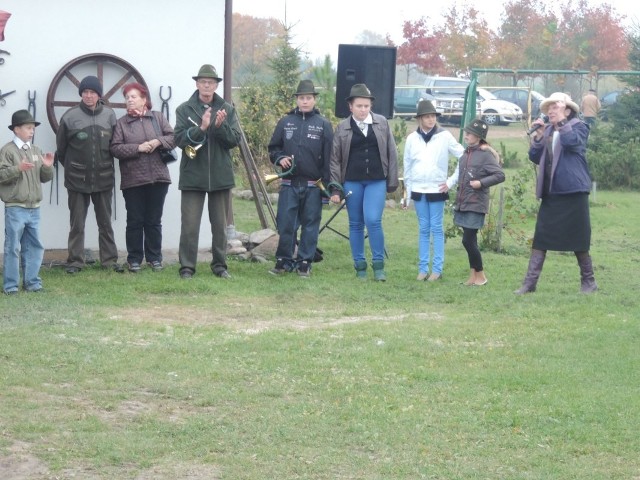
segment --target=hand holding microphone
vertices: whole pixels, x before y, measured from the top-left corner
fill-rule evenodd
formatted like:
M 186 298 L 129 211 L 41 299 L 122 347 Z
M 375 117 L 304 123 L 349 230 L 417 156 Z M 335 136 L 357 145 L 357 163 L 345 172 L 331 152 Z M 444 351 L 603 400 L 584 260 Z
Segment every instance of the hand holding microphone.
M 529 136 L 535 132 L 540 128 L 544 126 L 544 124 L 542 123 L 535 123 L 527 130 L 526 134 Z
M 548 122 L 548 118 L 547 116 L 543 114 L 538 117 L 526 133 L 529 137 L 531 135 L 546 124 Z

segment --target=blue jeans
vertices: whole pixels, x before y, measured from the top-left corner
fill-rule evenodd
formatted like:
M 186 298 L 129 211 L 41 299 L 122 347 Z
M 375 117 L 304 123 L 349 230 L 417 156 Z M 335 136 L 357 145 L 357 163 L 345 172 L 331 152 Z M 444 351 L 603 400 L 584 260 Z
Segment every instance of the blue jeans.
M 40 208 L 5 207 L 5 234 L 3 280 L 3 288 L 4 292 L 18 291 L 20 282 L 20 266 L 23 270 L 23 288 L 28 291 L 38 290 L 42 288 L 42 282 L 39 273 L 44 254 L 44 248 L 39 238 Z
M 364 250 L 365 236 L 365 226 L 369 237 L 369 243 L 373 261 L 383 261 L 385 249 L 384 242 L 384 235 L 382 227 L 382 215 L 384 210 L 386 198 L 386 180 L 368 180 L 364 181 L 345 181 L 344 190 L 352 193 L 346 199 L 346 204 L 349 220 L 349 237 L 353 261 L 366 261 Z
M 418 201 L 414 201 L 415 210 L 417 215 L 419 228 L 418 250 L 419 260 L 419 273 L 428 273 L 429 269 L 430 258 L 431 240 L 433 243 L 433 260 L 431 273 L 436 274 L 442 274 L 444 259 L 444 232 L 443 221 L 445 201 L 428 202 L 424 196 Z
M 282 185 L 279 192 L 277 220 L 278 224 L 279 241 L 275 256 L 287 267 L 295 268 L 295 264 L 304 261 L 312 262 L 317 248 L 318 235 L 322 212 L 322 204 L 321 193 L 318 187 Z M 298 226 L 300 230 L 300 237 L 296 262 L 294 264 L 293 253 L 295 247 L 296 233 Z

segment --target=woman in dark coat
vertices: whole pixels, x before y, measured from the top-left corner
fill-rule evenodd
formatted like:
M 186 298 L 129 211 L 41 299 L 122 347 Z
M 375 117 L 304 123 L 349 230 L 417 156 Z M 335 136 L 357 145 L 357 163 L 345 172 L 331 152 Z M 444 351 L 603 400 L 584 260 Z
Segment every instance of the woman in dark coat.
M 110 148 L 112 153 L 120 162 L 121 181 L 120 186 L 124 196 L 127 213 L 126 238 L 128 270 L 133 273 L 140 271 L 144 258 L 154 272 L 162 270 L 162 220 L 164 202 L 171 180 L 168 168 L 162 159 L 160 149 L 175 149 L 173 129 L 165 118 L 158 112 L 152 111 L 147 89 L 139 83 L 126 84 L 123 90 L 128 112 L 117 121 Z
M 529 154 L 530 161 L 538 165 L 536 195 L 541 201 L 537 218 L 531 254 L 528 269 L 522 285 L 514 294 L 523 294 L 535 291 L 547 251 L 573 251 L 576 256 L 581 275 L 581 292 L 590 293 L 597 290 L 590 254 L 591 229 L 589 207 L 589 196 L 591 185 L 591 179 L 586 159 L 586 146 L 590 128 L 578 118 L 579 107 L 566 93 L 556 92 L 541 103 L 540 109 L 549 119 L 549 125 L 544 125 L 542 119 L 537 119 L 532 126 L 539 126 L 532 136 Z

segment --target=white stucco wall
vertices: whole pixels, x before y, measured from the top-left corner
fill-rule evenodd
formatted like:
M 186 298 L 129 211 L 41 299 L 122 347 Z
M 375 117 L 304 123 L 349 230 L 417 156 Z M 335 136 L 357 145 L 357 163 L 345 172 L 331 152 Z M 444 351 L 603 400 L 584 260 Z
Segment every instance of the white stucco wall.
M 41 124 L 36 130 L 35 143 L 45 151 L 55 151 L 55 136 L 47 118 L 46 106 L 47 92 L 54 77 L 65 64 L 85 54 L 104 53 L 121 58 L 133 66 L 144 78 L 149 88 L 154 110 L 162 108 L 158 90 L 163 86 L 163 97 L 168 95 L 168 86 L 172 86 L 172 96 L 169 101 L 170 123 L 175 126 L 175 108 L 195 91 L 195 83 L 191 78 L 203 63 L 212 63 L 223 78 L 224 0 L 186 0 L 179 2 L 164 0 L 111 0 L 107 2 L 92 0 L 66 0 L 59 2 L 48 0 L 1 0 L 0 9 L 12 13 L 5 29 L 5 40 L 0 43 L 0 49 L 8 51 L 11 55 L 0 55 L 5 61 L 0 67 L 0 90 L 4 93 L 16 89 L 14 94 L 6 97 L 6 106 L 0 106 L 0 143 L 4 144 L 14 138 L 9 128 L 12 112 L 28 107 L 28 91 L 36 92 L 36 118 Z M 44 184 L 41 232 L 46 249 L 66 248 L 69 220 L 66 191 L 63 185 L 63 167 L 59 167 L 59 199 L 56 204 L 55 191 L 50 204 L 50 184 Z M 172 181 L 166 201 L 163 221 L 163 248 L 178 248 L 180 228 L 180 195 L 178 189 L 178 161 L 170 166 Z M 125 250 L 126 211 L 119 185 L 119 170 L 116 159 L 116 204 L 113 222 L 118 249 Z M 94 214 L 90 211 L 86 227 L 86 248 L 96 249 L 98 237 Z M 210 229 L 205 209 L 200 236 L 200 247 L 210 246 Z M 4 232 L 4 215 L 0 215 L 0 232 Z M 112 98 L 123 99 L 119 93 Z M 221 85 L 216 93 L 223 94 Z

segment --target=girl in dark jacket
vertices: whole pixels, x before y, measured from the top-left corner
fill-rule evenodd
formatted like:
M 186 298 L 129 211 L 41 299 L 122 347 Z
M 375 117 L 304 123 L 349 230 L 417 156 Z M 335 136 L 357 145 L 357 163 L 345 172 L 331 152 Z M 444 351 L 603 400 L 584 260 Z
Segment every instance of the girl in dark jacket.
M 463 228 L 463 234 L 462 243 L 467 252 L 470 266 L 470 277 L 463 284 L 469 286 L 484 286 L 488 281 L 484 273 L 482 257 L 477 242 L 477 231 L 484 226 L 485 215 L 488 213 L 490 204 L 489 187 L 504 182 L 505 176 L 499 163 L 496 152 L 487 145 L 486 138 L 488 131 L 488 125 L 481 119 L 474 119 L 464 129 L 464 140 L 466 147 L 464 154 L 460 157 L 458 168 L 459 173 L 458 188 L 454 210 L 454 223 Z

